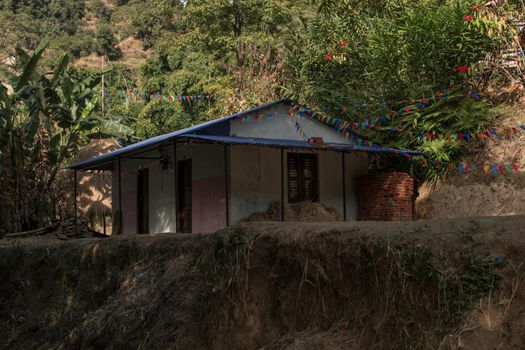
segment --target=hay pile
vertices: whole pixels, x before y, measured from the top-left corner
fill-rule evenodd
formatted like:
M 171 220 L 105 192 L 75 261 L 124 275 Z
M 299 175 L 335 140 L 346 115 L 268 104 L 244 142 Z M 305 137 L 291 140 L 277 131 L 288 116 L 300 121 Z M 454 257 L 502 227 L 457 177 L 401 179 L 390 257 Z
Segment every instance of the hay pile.
M 321 203 L 307 202 L 300 202 L 291 205 L 285 208 L 284 213 L 285 221 L 296 222 L 331 222 L 340 220 L 340 214 L 336 209 L 327 205 Z M 281 221 L 281 204 L 277 201 L 271 202 L 267 211 L 263 212 L 254 213 L 241 220 L 243 222 Z
M 112 208 L 111 195 L 112 175 L 110 171 L 103 172 L 91 171 L 79 171 L 77 180 L 78 190 L 78 195 L 77 200 L 78 210 L 77 215 L 87 219 L 91 229 L 100 232 L 111 235 L 112 231 Z M 57 183 L 58 185 L 57 192 L 60 192 L 57 200 L 61 219 L 64 220 L 74 216 L 73 197 L 73 192 L 74 184 L 72 171 L 67 170 L 61 173 Z M 93 139 L 90 143 L 81 149 L 74 162 L 78 162 L 84 160 L 119 149 L 117 141 L 113 139 Z

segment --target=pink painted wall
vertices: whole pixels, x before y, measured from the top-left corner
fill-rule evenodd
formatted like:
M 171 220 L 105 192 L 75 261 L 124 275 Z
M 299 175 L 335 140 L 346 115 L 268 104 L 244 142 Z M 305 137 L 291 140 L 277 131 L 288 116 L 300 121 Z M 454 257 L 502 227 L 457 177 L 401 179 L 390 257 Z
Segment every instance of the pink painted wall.
M 137 223 L 138 225 L 137 218 L 137 197 L 138 195 L 136 191 L 132 192 L 123 192 L 122 195 L 123 217 L 123 234 L 136 234 L 138 230 Z
M 192 231 L 199 233 L 212 233 L 226 226 L 225 176 L 217 176 L 198 179 L 194 179 L 192 183 Z

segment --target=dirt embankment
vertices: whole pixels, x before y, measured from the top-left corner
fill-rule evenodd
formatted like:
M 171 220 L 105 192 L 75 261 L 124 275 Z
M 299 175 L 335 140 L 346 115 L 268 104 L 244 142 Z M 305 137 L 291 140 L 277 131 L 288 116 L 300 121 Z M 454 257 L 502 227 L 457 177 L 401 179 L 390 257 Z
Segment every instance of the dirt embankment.
M 521 128 L 518 131 L 509 136 L 504 136 L 486 141 L 473 141 L 469 144 L 462 160 L 466 164 L 475 164 L 479 170 L 475 173 L 466 173 L 462 175 L 455 173 L 440 181 L 435 188 L 425 183 L 419 190 L 419 197 L 416 204 L 416 210 L 419 217 L 423 219 L 434 219 L 455 218 L 480 216 L 517 215 L 525 215 L 525 133 Z M 497 114 L 503 115 L 494 119 L 494 128 L 512 128 L 525 123 L 525 99 L 518 103 L 504 108 Z M 487 175 L 482 170 L 486 162 L 488 165 L 499 164 L 519 164 L 519 173 L 493 174 L 491 170 Z
M 11 349 L 47 348 L 74 349 L 328 349 L 523 349 L 525 345 L 525 265 L 525 217 L 400 223 L 268 223 L 244 224 L 213 235 L 190 235 L 125 238 L 89 239 L 61 242 L 39 241 L 0 241 L 0 348 Z

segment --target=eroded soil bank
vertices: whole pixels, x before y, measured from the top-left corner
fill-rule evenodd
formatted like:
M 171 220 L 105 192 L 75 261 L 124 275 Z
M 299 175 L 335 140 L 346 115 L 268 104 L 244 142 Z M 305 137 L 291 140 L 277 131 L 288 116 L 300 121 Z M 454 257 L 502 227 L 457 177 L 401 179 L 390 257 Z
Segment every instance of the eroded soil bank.
M 243 224 L 212 235 L 163 235 L 155 237 L 124 237 L 67 241 L 36 240 L 0 241 L 0 349 L 259 349 L 472 349 L 525 349 L 525 253 L 525 217 L 502 217 L 401 223 L 265 223 Z

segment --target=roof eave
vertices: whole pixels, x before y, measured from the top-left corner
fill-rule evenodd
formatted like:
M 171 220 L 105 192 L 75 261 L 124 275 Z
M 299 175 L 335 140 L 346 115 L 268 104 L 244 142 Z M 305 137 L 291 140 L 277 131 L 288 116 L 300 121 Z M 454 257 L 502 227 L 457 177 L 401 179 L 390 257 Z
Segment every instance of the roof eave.
M 101 169 L 92 169 L 99 165 L 107 163 L 126 155 L 143 152 L 145 148 L 159 145 L 171 142 L 181 135 L 187 133 L 194 133 L 208 127 L 235 119 L 268 107 L 281 103 L 289 103 L 292 101 L 288 98 L 285 98 L 262 105 L 254 108 L 225 117 L 213 120 L 166 134 L 157 136 L 128 146 L 115 151 L 111 152 L 86 160 L 72 164 L 66 167 L 67 169 L 76 170 L 103 170 Z

